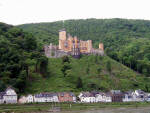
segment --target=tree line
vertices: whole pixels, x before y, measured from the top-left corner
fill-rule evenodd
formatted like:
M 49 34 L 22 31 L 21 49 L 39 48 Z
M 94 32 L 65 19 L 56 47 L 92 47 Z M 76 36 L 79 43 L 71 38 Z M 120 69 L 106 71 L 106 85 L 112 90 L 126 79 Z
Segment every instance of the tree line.
M 34 75 L 39 74 L 44 77 L 46 77 L 48 72 L 47 67 L 48 63 L 48 59 L 42 54 L 42 48 L 40 48 L 37 44 L 36 40 L 33 36 L 32 34 L 23 31 L 23 30 L 13 26 L 2 23 L 0 23 L 0 91 L 3 91 L 6 87 L 11 86 L 17 89 L 16 90 L 16 91 L 22 93 L 24 92 L 24 90 L 28 84 L 29 81 L 30 83 L 33 79 L 34 81 Z

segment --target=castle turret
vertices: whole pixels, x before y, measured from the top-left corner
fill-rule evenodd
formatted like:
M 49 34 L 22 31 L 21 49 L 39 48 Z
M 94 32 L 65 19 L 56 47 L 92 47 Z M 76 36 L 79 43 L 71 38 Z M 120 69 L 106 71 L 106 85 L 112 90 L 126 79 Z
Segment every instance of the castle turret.
M 60 30 L 59 31 L 59 39 L 62 40 L 66 40 L 66 30 L 64 29 Z
M 92 49 L 92 40 L 89 40 L 87 41 L 88 45 L 88 49 L 87 47 L 88 53 L 91 53 Z
M 104 51 L 104 47 L 103 43 L 99 43 L 99 49 L 103 51 Z
M 59 49 L 62 49 L 63 45 L 63 43 L 66 39 L 66 30 L 64 29 L 60 30 L 59 31 Z

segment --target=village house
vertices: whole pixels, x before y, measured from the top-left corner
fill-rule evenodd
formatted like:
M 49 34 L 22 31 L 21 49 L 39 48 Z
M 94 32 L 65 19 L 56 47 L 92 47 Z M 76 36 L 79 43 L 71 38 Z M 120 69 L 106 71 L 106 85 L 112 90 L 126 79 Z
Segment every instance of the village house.
M 140 89 L 139 90 L 135 90 L 133 94 L 135 95 L 134 99 L 135 97 L 135 101 L 145 101 L 146 95 L 146 93 Z
M 107 93 L 105 93 L 105 101 L 103 102 L 112 102 L 112 98 L 109 92 Z
M 76 102 L 76 95 L 75 97 L 74 93 L 70 92 L 60 92 L 62 93 L 58 93 L 58 96 L 59 102 Z
M 29 94 L 30 95 L 27 95 L 26 99 L 27 103 L 33 103 L 34 102 L 34 98 L 33 95 Z
M 8 87 L 3 94 L 3 99 L 4 103 L 17 103 L 17 95 L 14 89 L 10 87 Z
M 44 96 L 40 93 L 41 94 L 35 94 L 34 97 L 34 102 L 45 102 Z
M 125 91 L 123 98 L 123 102 L 131 102 L 135 100 L 134 98 L 133 91 L 127 91 L 126 93 Z
M 18 103 L 23 104 L 27 102 L 27 98 L 25 96 L 21 96 L 18 101 Z
M 112 101 L 111 96 L 109 93 L 99 92 L 94 92 L 96 91 L 92 92 L 94 91 L 90 92 L 81 92 L 78 97 L 79 97 L 80 101 L 83 103 L 90 103 L 103 102 L 111 102 Z
M 18 101 L 18 103 L 23 103 L 21 104 L 26 103 L 33 103 L 34 102 L 34 98 L 33 95 L 30 94 L 26 96 L 21 96 Z
M 99 93 L 95 95 L 96 99 L 96 102 L 111 102 L 112 100 L 111 101 L 111 97 L 110 93 L 106 93 L 100 92 Z
M 35 94 L 34 97 L 34 102 L 59 102 L 58 97 L 59 96 L 55 93 L 44 92 L 46 93 Z
M 80 101 L 83 103 L 92 103 L 96 102 L 96 98 L 94 94 L 89 92 L 81 92 L 78 97 L 79 97 Z
M 123 93 L 119 90 L 111 90 L 110 92 L 112 100 L 112 102 L 123 102 L 123 97 L 124 97 Z
M 94 102 L 104 102 L 105 100 L 105 93 L 101 92 L 100 92 L 95 95 L 95 99 L 96 101 Z
M 145 100 L 145 101 L 150 102 L 150 93 L 146 93 Z

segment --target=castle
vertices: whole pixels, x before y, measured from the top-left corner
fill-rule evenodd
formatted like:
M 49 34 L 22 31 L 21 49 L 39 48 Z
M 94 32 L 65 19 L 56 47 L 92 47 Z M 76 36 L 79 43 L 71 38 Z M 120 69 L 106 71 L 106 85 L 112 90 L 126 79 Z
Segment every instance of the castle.
M 99 49 L 94 49 L 92 46 L 92 40 L 82 41 L 84 40 L 79 40 L 77 37 L 77 36 L 72 37 L 69 33 L 68 36 L 65 29 L 61 29 L 63 30 L 59 30 L 59 45 L 57 46 L 58 45 L 53 45 L 51 42 L 50 45 L 46 45 L 44 46 L 45 54 L 48 57 L 55 57 L 53 58 L 61 57 L 66 55 L 70 55 L 77 58 L 80 57 L 81 54 L 93 54 L 104 55 L 104 48 L 103 43 L 99 43 Z

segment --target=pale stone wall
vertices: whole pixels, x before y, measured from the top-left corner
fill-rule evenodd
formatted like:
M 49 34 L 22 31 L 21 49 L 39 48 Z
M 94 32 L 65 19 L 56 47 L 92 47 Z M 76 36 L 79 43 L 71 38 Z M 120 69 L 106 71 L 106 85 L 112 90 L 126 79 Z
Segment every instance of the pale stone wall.
M 92 40 L 88 40 L 87 42 L 88 44 L 88 48 L 87 52 L 90 53 L 92 50 Z
M 65 29 L 61 30 L 59 32 L 59 49 L 64 49 L 62 48 L 63 42 L 64 40 L 65 42 L 66 38 L 66 33 Z
M 57 58 L 62 57 L 68 55 L 69 55 L 69 53 L 62 51 L 58 49 L 58 46 L 50 44 L 49 46 L 45 45 L 44 47 L 45 55 L 50 58 Z
M 104 51 L 99 49 L 92 49 L 91 54 L 95 55 L 99 55 L 104 56 Z
M 92 41 L 91 40 L 85 41 L 80 40 L 80 49 L 81 53 L 90 53 L 92 50 Z
M 102 54 L 100 55 L 104 54 L 104 48 L 103 43 L 100 43 L 99 45 L 99 49 L 93 49 L 92 44 L 92 40 L 83 41 L 78 39 L 77 36 L 72 37 L 69 33 L 67 37 L 66 34 L 66 33 L 65 29 L 63 29 L 59 31 L 59 45 L 57 46 L 51 44 L 48 46 L 44 46 L 45 54 L 48 57 L 55 57 L 53 58 L 61 57 L 65 55 L 73 55 L 88 54 Z
M 66 40 L 66 31 L 64 30 L 60 30 L 59 33 L 59 39 L 62 40 Z

